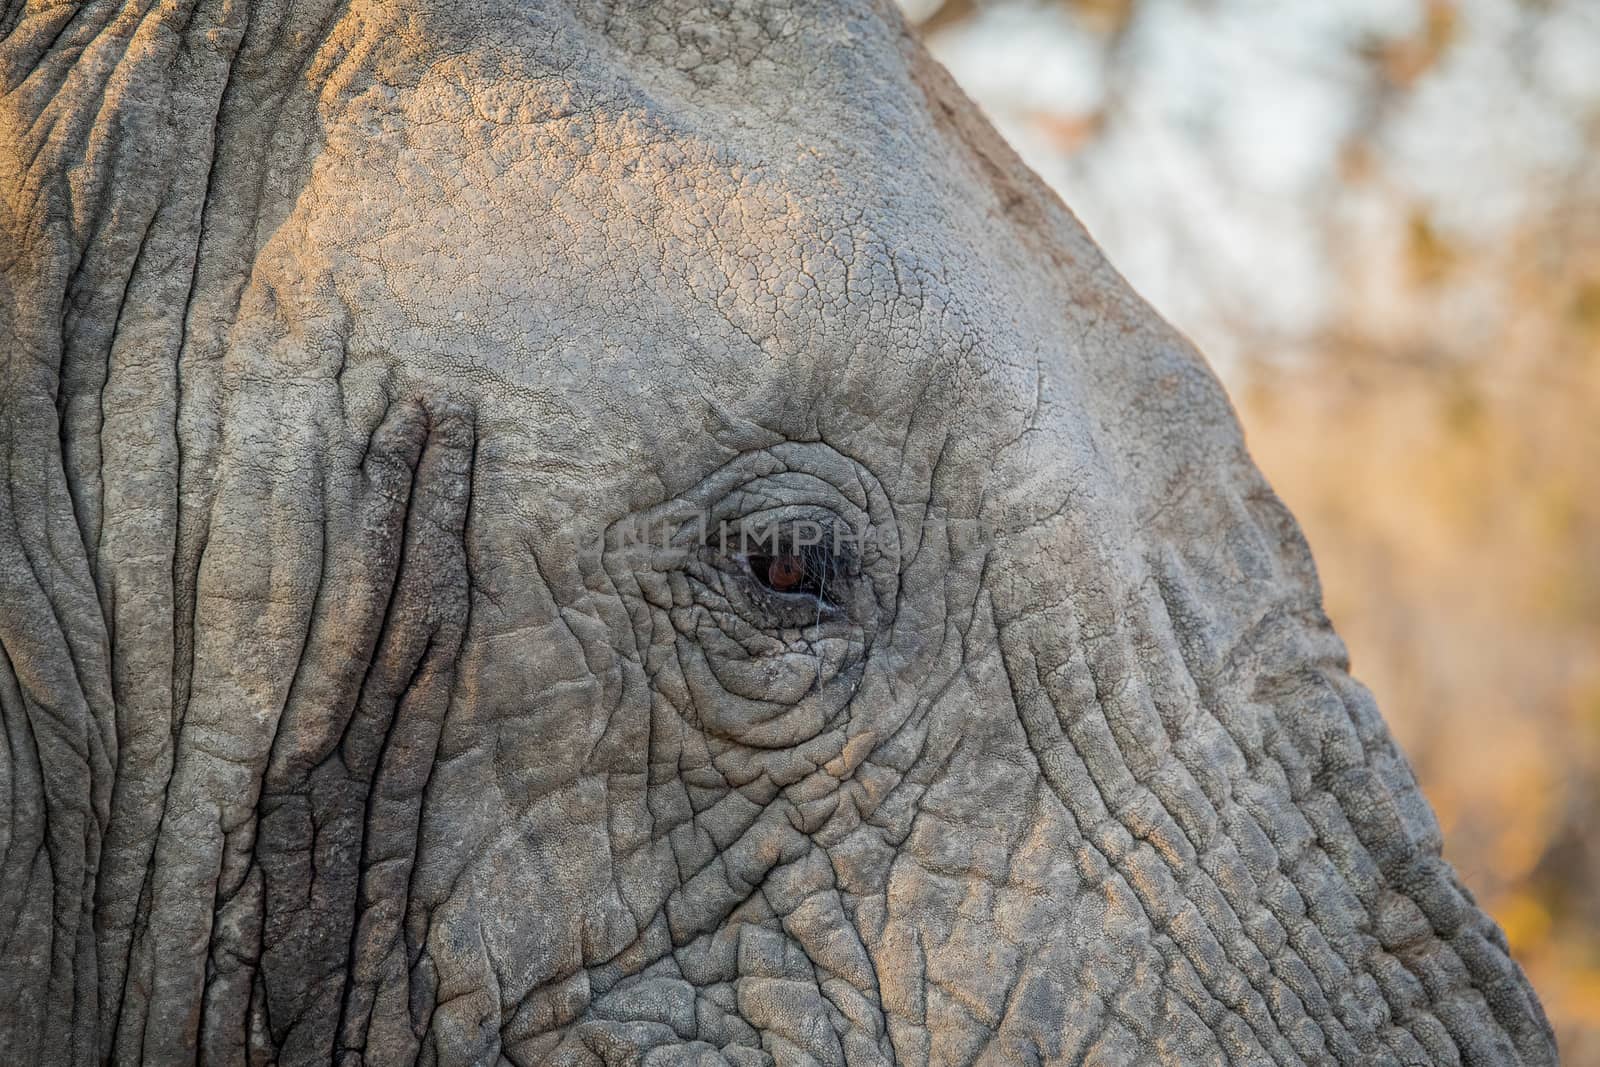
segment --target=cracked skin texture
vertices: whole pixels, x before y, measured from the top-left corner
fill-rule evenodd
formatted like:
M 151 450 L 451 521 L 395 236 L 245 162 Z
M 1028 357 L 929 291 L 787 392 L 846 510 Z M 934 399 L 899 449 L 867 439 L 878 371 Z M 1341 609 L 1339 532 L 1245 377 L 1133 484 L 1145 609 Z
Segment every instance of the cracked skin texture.
M 1000 142 L 884 2 L 460 3 L 297 0 L 0 4 L 0 538 L 0 1056 L 6 1064 L 471 1065 L 1542 1064 L 1556 1061 L 1549 1025 L 1499 932 L 1442 859 L 1435 819 L 1325 617 L 1304 540 L 1251 463 L 1226 398 L 1199 355 L 1130 291 L 1070 214 Z M 619 537 L 625 523 L 687 510 L 724 518 L 818 516 L 877 534 L 845 567 L 835 608 L 798 612 L 717 553 Z

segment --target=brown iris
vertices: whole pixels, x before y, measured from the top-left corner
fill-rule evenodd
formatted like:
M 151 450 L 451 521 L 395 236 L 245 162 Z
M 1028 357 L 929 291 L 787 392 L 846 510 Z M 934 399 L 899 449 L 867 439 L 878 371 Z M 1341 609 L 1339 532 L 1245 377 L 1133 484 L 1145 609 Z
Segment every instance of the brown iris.
M 830 584 L 840 570 L 838 561 L 822 546 L 813 544 L 791 546 L 781 545 L 768 552 L 750 553 L 743 558 L 751 578 L 764 589 L 790 597 L 807 596 L 828 603 Z
M 775 590 L 785 592 L 793 590 L 800 585 L 806 574 L 805 560 L 797 554 L 785 554 L 771 557 L 766 568 L 767 584 Z

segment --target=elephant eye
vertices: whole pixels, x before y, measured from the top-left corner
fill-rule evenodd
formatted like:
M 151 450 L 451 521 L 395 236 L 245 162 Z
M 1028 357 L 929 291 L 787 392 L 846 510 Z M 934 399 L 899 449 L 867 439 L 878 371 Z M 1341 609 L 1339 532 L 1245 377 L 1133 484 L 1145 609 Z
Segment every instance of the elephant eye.
M 809 545 L 791 549 L 782 549 L 770 554 L 752 553 L 745 556 L 745 562 L 750 574 L 759 585 L 772 592 L 793 596 L 806 596 L 827 603 L 830 583 L 839 573 L 840 568 L 829 552 L 821 546 Z

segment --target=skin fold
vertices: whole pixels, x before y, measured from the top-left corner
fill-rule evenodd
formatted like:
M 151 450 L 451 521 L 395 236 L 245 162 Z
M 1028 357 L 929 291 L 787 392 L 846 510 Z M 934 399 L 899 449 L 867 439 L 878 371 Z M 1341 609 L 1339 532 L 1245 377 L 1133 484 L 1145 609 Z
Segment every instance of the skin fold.
M 4 1064 L 453 1065 L 1554 1064 L 1552 1031 L 1502 936 L 1442 859 L 1435 818 L 1326 619 L 1304 539 L 1251 463 L 1227 399 L 1201 357 L 1128 288 L 1064 206 L 1020 163 L 883 3 L 192 0 L 7 3 L 0 10 L 0 1023 Z M 870 537 L 796 558 L 827 575 L 818 588 L 701 533 L 801 520 Z

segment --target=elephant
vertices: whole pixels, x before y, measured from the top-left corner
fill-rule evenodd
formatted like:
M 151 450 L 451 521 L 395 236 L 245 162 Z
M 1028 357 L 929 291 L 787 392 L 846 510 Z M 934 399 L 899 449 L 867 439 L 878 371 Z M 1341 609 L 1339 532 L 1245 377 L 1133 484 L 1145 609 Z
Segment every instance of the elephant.
M 1437 820 L 1326 616 L 1306 541 L 1253 464 L 1226 393 L 1202 356 L 1121 279 L 1071 212 L 1010 150 L 884 0 L 3 0 L 0 54 L 0 701 L 6 740 L 0 805 L 0 1057 L 6 1065 L 458 1065 L 1549 1064 L 1552 1031 L 1504 936 L 1442 857 Z

